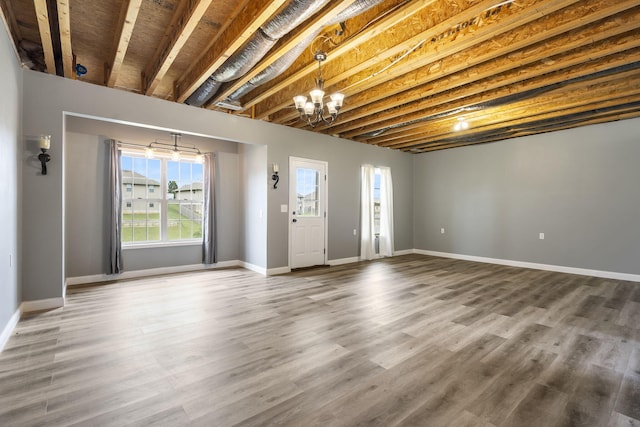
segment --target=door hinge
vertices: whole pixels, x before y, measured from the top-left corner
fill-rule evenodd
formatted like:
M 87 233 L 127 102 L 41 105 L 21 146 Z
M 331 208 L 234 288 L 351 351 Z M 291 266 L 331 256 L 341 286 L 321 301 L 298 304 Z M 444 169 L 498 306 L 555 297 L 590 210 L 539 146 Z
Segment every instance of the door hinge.
M 327 248 L 323 249 L 323 254 L 326 254 L 326 249 Z
M 327 216 L 327 212 L 325 210 L 324 214 L 324 218 L 328 217 Z

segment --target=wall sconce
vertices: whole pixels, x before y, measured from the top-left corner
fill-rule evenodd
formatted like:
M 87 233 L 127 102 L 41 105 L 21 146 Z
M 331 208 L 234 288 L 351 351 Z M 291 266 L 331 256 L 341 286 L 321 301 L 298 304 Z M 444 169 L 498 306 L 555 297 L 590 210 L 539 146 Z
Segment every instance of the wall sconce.
M 39 147 L 42 152 L 38 155 L 38 159 L 41 163 L 41 175 L 47 175 L 47 170 L 46 163 L 50 161 L 50 156 L 47 152 L 50 148 L 50 143 L 51 135 L 40 135 L 38 138 Z
M 273 185 L 273 188 L 276 189 L 279 182 L 279 168 L 277 163 L 274 163 L 273 165 L 273 169 L 272 180 L 275 181 Z

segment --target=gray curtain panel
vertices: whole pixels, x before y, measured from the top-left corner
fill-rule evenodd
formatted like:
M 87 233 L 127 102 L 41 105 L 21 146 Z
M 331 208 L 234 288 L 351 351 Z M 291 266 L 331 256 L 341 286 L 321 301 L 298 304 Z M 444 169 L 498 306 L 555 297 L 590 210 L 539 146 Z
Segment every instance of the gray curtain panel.
M 204 201 L 203 224 L 203 264 L 213 264 L 217 262 L 217 253 L 215 241 L 216 230 L 215 219 L 215 182 L 216 176 L 215 153 L 204 153 Z
M 119 274 L 122 270 L 122 247 L 121 236 L 122 220 L 121 216 L 122 202 L 122 181 L 120 151 L 118 148 L 118 142 L 114 140 L 109 140 L 109 188 L 111 204 L 110 209 L 110 217 L 109 224 L 110 228 L 109 251 L 110 255 L 109 270 L 106 274 Z

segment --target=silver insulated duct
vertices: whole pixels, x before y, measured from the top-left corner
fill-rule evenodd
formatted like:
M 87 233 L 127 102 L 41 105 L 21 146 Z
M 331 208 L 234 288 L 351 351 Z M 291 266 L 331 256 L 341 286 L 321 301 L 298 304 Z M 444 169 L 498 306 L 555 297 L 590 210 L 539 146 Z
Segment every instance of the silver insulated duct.
M 244 46 L 226 60 L 223 65 L 214 72 L 185 102 L 190 105 L 201 106 L 214 96 L 222 83 L 234 80 L 245 74 L 260 61 L 279 39 L 295 28 L 327 4 L 330 0 L 292 0 L 281 12 L 275 15 L 262 26 L 258 30 L 248 41 Z
M 292 0 L 281 12 L 275 15 L 261 27 L 243 47 L 225 61 L 223 65 L 210 76 L 185 102 L 190 105 L 202 106 L 215 95 L 223 83 L 235 80 L 250 71 L 267 53 L 274 46 L 278 40 L 298 26 L 326 5 L 330 0 Z M 232 105 L 241 97 L 256 87 L 271 80 L 288 68 L 299 56 L 302 52 L 313 40 L 321 30 L 319 30 L 305 39 L 240 88 L 225 100 L 225 104 Z M 357 0 L 331 20 L 327 21 L 323 26 L 332 25 L 356 16 L 361 13 L 382 2 L 384 0 Z
M 273 79 L 289 68 L 300 55 L 315 39 L 322 29 L 318 29 L 317 31 L 309 36 L 277 60 L 230 95 L 225 101 L 231 104 L 235 103 L 243 96 L 255 88 Z M 358 15 L 382 2 L 384 0 L 358 0 L 352 4 L 332 19 L 324 24 L 325 27 L 331 25 L 343 22 Z

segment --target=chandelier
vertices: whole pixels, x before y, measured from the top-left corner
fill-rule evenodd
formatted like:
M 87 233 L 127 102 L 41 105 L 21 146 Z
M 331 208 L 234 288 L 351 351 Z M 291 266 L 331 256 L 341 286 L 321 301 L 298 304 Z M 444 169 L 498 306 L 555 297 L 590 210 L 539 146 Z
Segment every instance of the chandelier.
M 316 87 L 309 93 L 311 101 L 307 103 L 307 97 L 303 95 L 298 95 L 293 98 L 296 108 L 300 115 L 300 119 L 312 127 L 314 127 L 321 122 L 330 125 L 336 120 L 343 103 L 344 95 L 340 93 L 335 93 L 330 96 L 331 101 L 326 103 L 326 112 L 323 104 L 324 92 L 324 82 L 321 72 L 321 64 L 327 57 L 325 52 L 319 51 L 315 53 L 314 58 L 318 63 L 318 77 L 315 79 Z
M 173 144 L 169 144 L 156 141 L 150 143 L 145 149 L 145 156 L 148 158 L 154 158 L 157 150 L 165 151 L 170 153 L 172 161 L 180 161 L 183 153 L 192 156 L 197 163 L 201 163 L 204 161 L 204 157 L 199 149 L 193 145 L 180 145 L 179 142 L 182 135 L 179 133 L 171 133 L 173 140 Z

